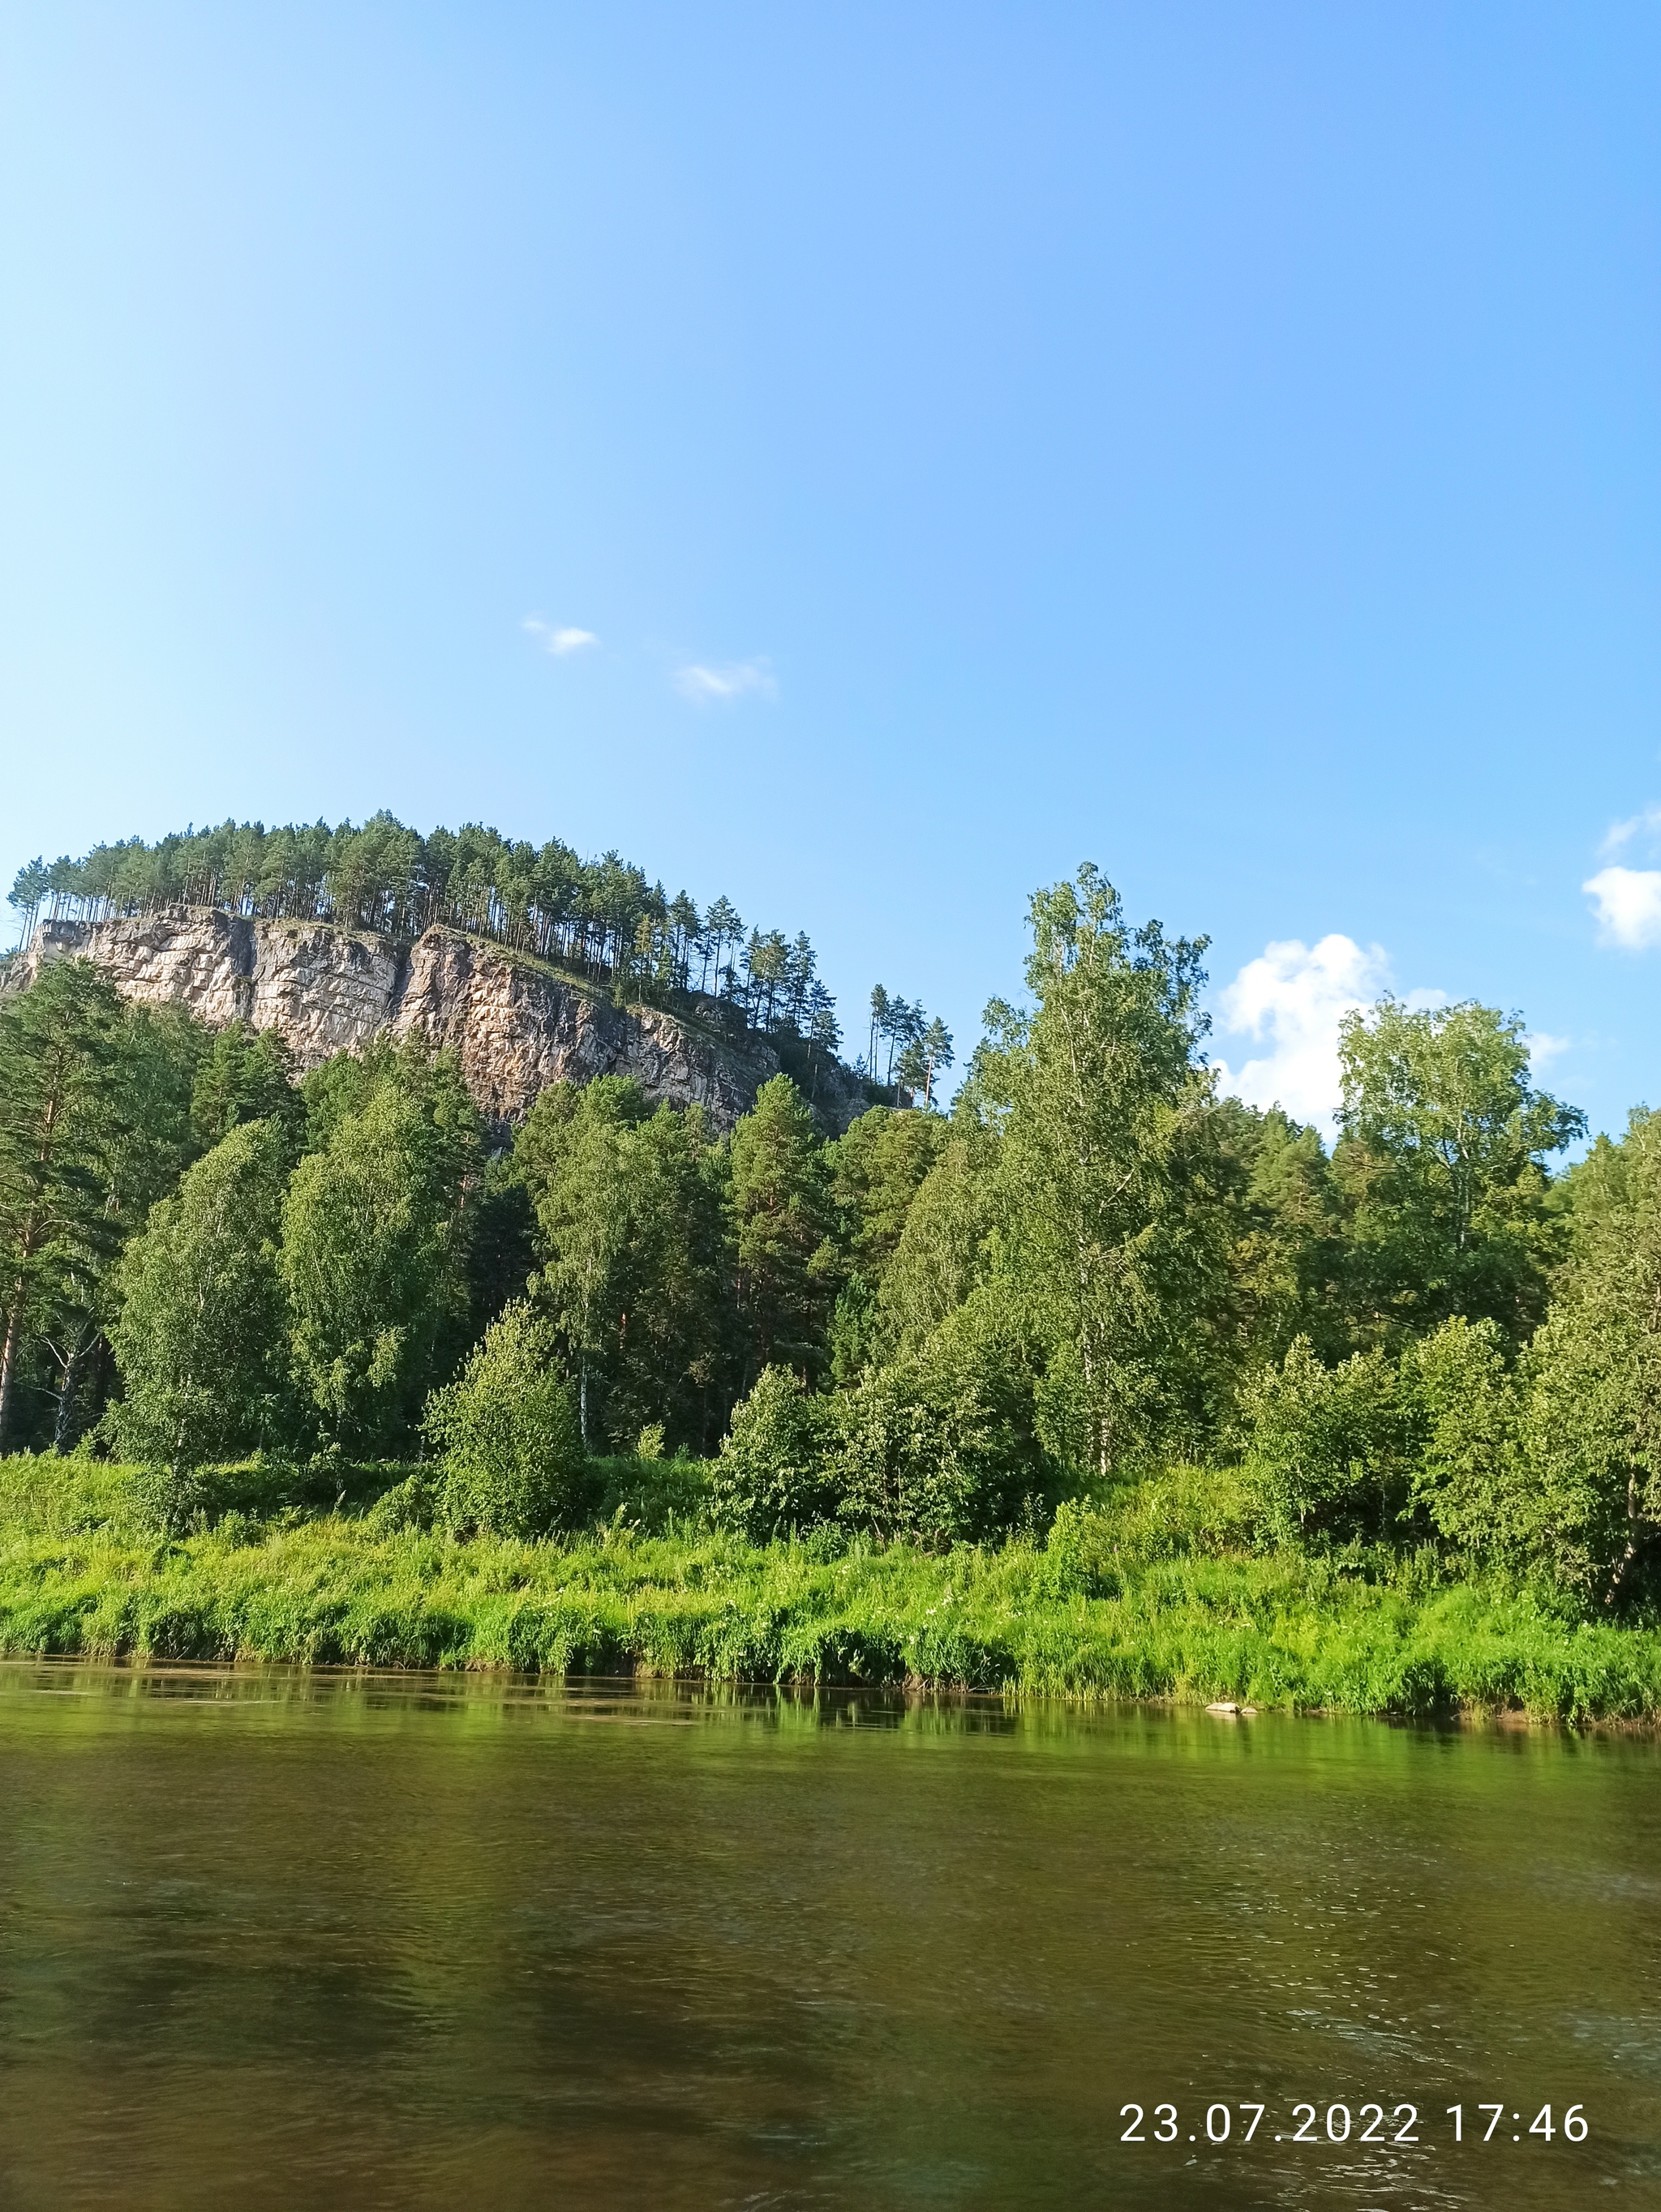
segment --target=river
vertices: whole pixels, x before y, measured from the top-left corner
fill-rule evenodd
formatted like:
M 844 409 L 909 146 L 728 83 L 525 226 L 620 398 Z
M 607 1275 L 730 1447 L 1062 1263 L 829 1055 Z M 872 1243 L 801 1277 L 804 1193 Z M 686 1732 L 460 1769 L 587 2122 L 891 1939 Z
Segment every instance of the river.
M 472 1678 L 0 1666 L 0 2205 L 5 2210 L 374 2208 L 979 2207 L 1563 2207 L 1661 2201 L 1661 1747 L 1646 1738 L 1003 1705 Z

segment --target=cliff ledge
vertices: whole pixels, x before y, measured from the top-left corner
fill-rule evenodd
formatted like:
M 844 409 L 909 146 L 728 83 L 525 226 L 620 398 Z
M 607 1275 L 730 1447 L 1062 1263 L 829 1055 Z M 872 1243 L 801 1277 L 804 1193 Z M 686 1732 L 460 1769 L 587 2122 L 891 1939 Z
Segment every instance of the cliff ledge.
M 444 928 L 430 928 L 411 945 L 326 923 L 252 919 L 216 909 L 175 908 L 99 923 L 45 922 L 15 968 L 15 982 L 25 985 L 46 960 L 72 955 L 93 960 L 134 1001 L 182 1004 L 214 1027 L 237 1018 L 281 1032 L 302 1073 L 341 1050 L 359 1050 L 380 1032 L 456 1050 L 472 1095 L 498 1128 L 521 1119 L 545 1084 L 631 1075 L 654 1103 L 702 1103 L 718 1127 L 729 1127 L 780 1066 L 778 1054 L 761 1038 L 738 1048 L 696 1021 L 648 1006 L 618 1006 L 602 993 L 495 945 Z M 821 1071 L 816 1104 L 830 1125 L 842 1128 L 867 1103 L 850 1073 L 833 1061 Z

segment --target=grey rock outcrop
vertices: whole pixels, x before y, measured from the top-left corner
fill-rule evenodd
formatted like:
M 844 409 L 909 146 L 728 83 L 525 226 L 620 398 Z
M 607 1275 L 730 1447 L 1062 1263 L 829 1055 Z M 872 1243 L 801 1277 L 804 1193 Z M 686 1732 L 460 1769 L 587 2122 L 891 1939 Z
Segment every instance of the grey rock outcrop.
M 654 1103 L 702 1103 L 719 1127 L 727 1127 L 751 1105 L 757 1086 L 780 1070 L 778 1054 L 759 1039 L 738 1048 L 699 1022 L 653 1008 L 617 1006 L 605 994 L 493 944 L 435 927 L 410 945 L 322 923 L 252 919 L 210 908 L 176 908 L 97 924 L 46 922 L 12 967 L 8 983 L 27 984 L 45 961 L 70 955 L 92 959 L 134 1001 L 181 1004 L 214 1027 L 237 1018 L 281 1032 L 302 1072 L 341 1050 L 359 1050 L 380 1032 L 454 1050 L 476 1103 L 497 1127 L 520 1120 L 545 1085 L 612 1073 L 633 1076 Z M 818 1109 L 833 1127 L 843 1127 L 866 1103 L 851 1073 L 833 1062 L 818 1084 Z

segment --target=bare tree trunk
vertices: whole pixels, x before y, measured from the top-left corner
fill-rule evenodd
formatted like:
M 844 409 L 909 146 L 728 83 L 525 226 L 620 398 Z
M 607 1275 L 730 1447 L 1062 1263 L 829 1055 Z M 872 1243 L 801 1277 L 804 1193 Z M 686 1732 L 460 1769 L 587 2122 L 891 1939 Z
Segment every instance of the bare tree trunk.
M 1613 1572 L 1604 1601 L 1606 1608 L 1614 1607 L 1621 1595 L 1628 1575 L 1644 1546 L 1643 1517 L 1640 1508 L 1636 1474 L 1629 1472 L 1628 1486 L 1627 1511 L 1628 1538 L 1622 1554 Z
M 75 1415 L 79 1386 L 88 1355 L 95 1344 L 96 1332 L 89 1322 L 84 1322 L 78 1331 L 64 1363 L 62 1384 L 54 1425 L 53 1450 L 57 1455 L 65 1455 L 71 1450 L 76 1441 Z
M 22 1315 L 25 1285 L 21 1278 L 14 1289 L 8 1312 L 3 1346 L 0 1348 L 0 1452 L 3 1452 L 10 1425 L 19 1355 L 21 1349 Z

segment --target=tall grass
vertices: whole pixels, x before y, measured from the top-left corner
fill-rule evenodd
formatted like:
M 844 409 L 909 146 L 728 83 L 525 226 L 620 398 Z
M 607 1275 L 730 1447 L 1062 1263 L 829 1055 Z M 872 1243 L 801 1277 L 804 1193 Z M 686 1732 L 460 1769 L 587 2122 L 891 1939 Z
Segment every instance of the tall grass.
M 0 1462 L 0 1653 L 666 1674 L 952 1686 L 1087 1699 L 1140 1698 L 1417 1716 L 1506 1707 L 1572 1721 L 1661 1716 L 1661 1633 L 1573 1618 L 1543 1591 L 1450 1580 L 1434 1559 L 1249 1553 L 1123 1539 L 1141 1520 L 1170 1534 L 1170 1515 L 1141 1497 L 1123 1515 L 1065 1513 L 1049 1542 L 924 1553 L 904 1546 L 787 1542 L 758 1548 L 671 1512 L 660 1534 L 644 1534 L 624 1505 L 605 1526 L 560 1542 L 452 1541 L 416 1530 L 383 1532 L 370 1516 L 287 1504 L 260 1518 L 235 1505 L 173 1536 L 147 1519 L 143 1479 L 133 1470 L 19 1459 Z

